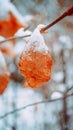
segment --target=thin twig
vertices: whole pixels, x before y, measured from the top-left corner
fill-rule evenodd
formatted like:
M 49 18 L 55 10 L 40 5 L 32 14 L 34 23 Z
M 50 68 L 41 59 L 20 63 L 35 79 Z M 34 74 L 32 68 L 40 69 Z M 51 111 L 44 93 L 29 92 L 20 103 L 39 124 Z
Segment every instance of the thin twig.
M 51 23 L 46 26 L 43 28 L 42 28 L 40 32 L 43 33 L 44 32 L 57 23 L 67 16 L 69 16 L 73 14 L 73 5 L 71 6 L 59 17 Z
M 7 39 L 0 41 L 0 43 L 3 43 L 11 40 L 22 39 L 20 38 L 30 37 L 32 35 L 26 35 L 22 36 L 17 36 L 11 37 Z
M 73 86 L 69 88 L 68 88 L 66 92 L 66 93 L 70 92 L 73 88 Z
M 73 93 L 71 94 L 61 98 L 55 99 L 50 100 L 40 101 L 30 104 L 27 105 L 20 108 L 18 108 L 5 114 L 1 116 L 0 115 L 0 120 L 8 116 L 9 115 L 14 114 L 12 113 L 18 112 L 27 108 L 34 106 L 38 104 L 48 103 L 49 101 L 49 103 L 57 101 L 62 100 L 69 97 L 73 96 Z

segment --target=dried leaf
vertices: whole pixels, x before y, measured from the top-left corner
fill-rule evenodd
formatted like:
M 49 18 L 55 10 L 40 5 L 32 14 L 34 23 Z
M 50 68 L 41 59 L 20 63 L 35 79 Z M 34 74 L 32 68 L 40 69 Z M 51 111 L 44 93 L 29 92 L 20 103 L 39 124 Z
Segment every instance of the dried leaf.
M 51 77 L 51 75 L 52 61 L 51 57 L 48 47 L 47 47 L 41 34 L 40 35 L 40 30 L 42 26 L 41 25 L 37 27 L 32 34 L 25 46 L 24 50 L 21 55 L 20 57 L 19 64 L 19 68 L 22 74 L 25 78 L 26 79 L 25 86 L 28 87 L 28 86 L 34 88 L 36 88 L 40 86 L 44 83 L 49 81 Z
M 24 26 L 20 24 L 12 13 L 9 13 L 9 19 L 7 20 L 3 20 L 5 21 L 1 20 L 0 23 L 0 35 L 1 35 L 7 38 L 12 36 L 16 33 L 15 32 L 20 28 Z

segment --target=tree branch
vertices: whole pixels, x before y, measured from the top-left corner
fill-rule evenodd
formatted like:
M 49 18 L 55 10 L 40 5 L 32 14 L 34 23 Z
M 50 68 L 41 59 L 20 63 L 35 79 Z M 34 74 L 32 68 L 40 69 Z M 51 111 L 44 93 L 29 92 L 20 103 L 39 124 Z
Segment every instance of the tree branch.
M 67 16 L 69 16 L 73 14 L 73 5 L 69 7 L 64 13 L 51 23 L 46 26 L 43 28 L 42 28 L 40 32 L 43 33 L 44 32 L 57 23 Z
M 0 115 L 0 120 L 8 116 L 9 115 L 14 114 L 12 113 L 18 112 L 25 109 L 36 105 L 39 104 L 49 103 L 62 100 L 69 97 L 73 96 L 73 92 L 72 94 L 65 96 L 61 98 L 49 100 L 40 101 L 30 104 L 27 105 L 20 108 L 18 108 L 5 114 L 1 116 Z
M 23 36 L 14 36 L 1 41 L 0 42 L 1 43 L 2 43 L 12 40 L 21 39 L 26 37 L 30 37 L 32 35 L 25 35 Z
M 67 16 L 65 13 L 63 14 L 51 23 L 46 26 L 47 27 L 42 28 L 40 32 L 43 33 L 44 32 L 57 23 Z
M 66 92 L 66 93 L 70 92 L 73 88 L 73 86 L 69 88 L 68 88 Z

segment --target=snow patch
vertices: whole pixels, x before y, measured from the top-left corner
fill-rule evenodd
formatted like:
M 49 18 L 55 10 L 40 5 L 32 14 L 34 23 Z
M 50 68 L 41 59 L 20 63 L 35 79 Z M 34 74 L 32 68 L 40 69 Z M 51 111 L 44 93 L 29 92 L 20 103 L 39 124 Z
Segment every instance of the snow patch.
M 34 31 L 30 37 L 28 41 L 25 45 L 24 52 L 29 51 L 30 49 L 34 49 L 32 50 L 39 52 L 44 52 L 48 53 L 48 49 L 49 50 L 46 44 L 45 43 L 44 39 L 40 32 L 40 29 L 44 27 L 44 25 L 41 25 L 37 26 L 37 27 Z
M 62 93 L 58 92 L 55 92 L 51 95 L 51 99 L 57 99 L 62 97 L 63 96 Z

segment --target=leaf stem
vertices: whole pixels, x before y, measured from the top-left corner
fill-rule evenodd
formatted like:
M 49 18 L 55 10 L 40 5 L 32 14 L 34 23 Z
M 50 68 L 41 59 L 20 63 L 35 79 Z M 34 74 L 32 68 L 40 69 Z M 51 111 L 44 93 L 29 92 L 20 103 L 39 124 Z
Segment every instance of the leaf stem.
M 46 26 L 43 28 L 42 28 L 40 32 L 43 33 L 44 32 L 54 25 L 67 16 L 69 16 L 73 14 L 73 5 L 71 6 L 59 17 L 51 23 Z

